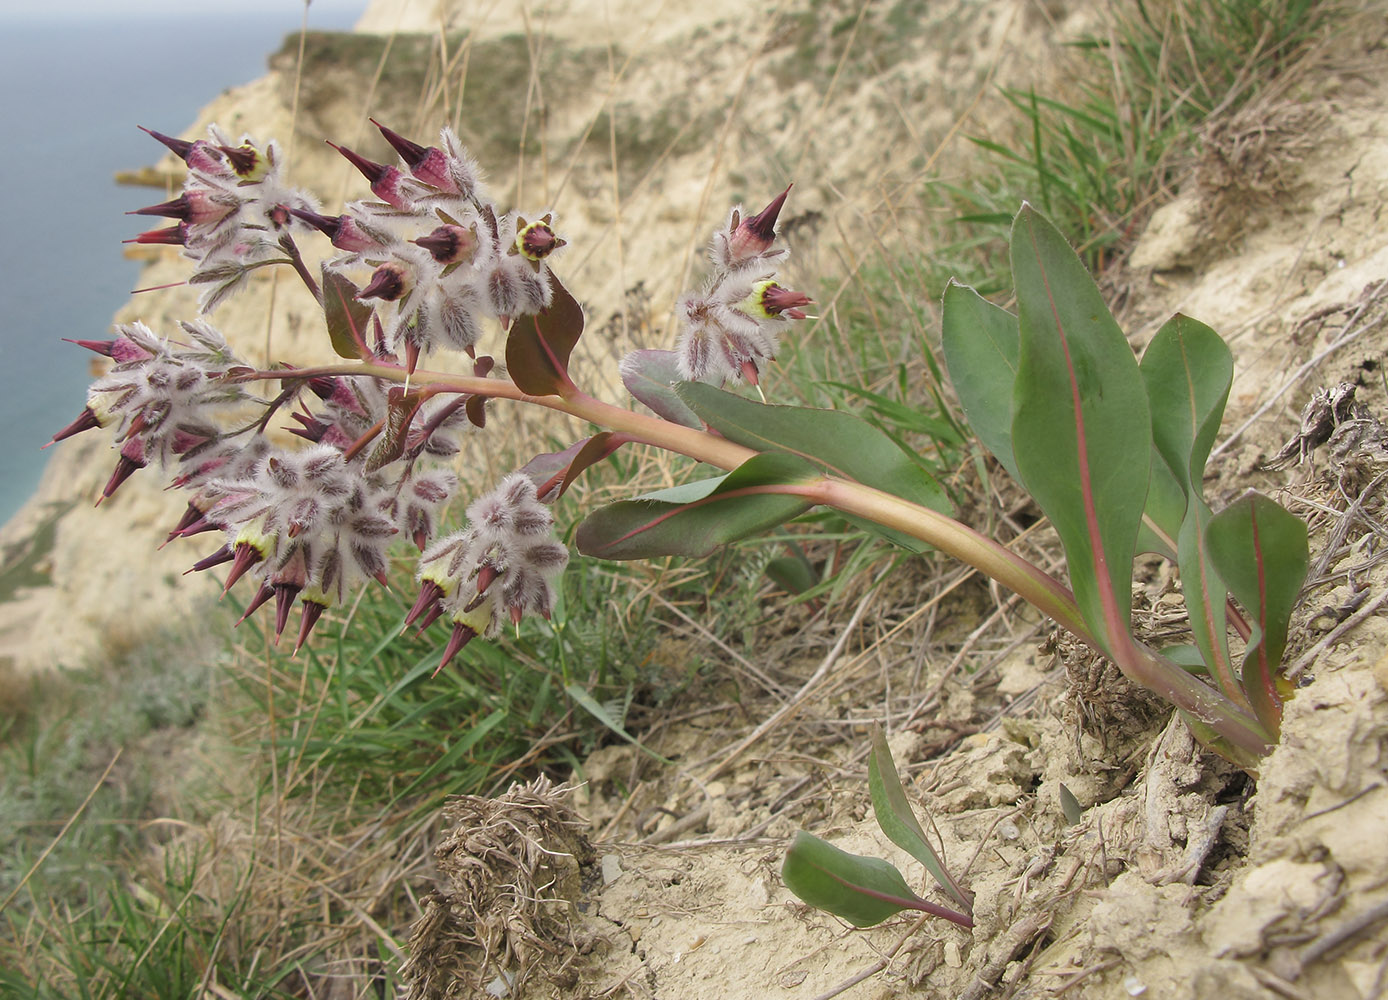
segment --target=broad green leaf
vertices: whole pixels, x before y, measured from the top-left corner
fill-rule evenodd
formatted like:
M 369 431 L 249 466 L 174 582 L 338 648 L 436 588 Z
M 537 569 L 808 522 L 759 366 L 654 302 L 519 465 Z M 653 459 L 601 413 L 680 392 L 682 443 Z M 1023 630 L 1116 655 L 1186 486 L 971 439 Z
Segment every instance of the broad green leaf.
M 551 271 L 552 300 L 549 307 L 537 314 L 518 317 L 512 325 L 507 340 L 505 354 L 508 374 L 516 386 L 529 395 L 562 395 L 572 384 L 567 372 L 570 355 L 584 329 L 584 315 L 580 305 Z
M 909 804 L 895 767 L 884 733 L 879 725 L 873 725 L 871 737 L 872 746 L 868 767 L 870 794 L 877 823 L 890 840 L 919 861 L 947 894 L 967 912 L 971 910 L 971 901 L 965 892 L 950 875 L 926 837 Z
M 1131 648 L 1130 627 L 1132 562 L 1148 490 L 1152 441 L 1146 390 L 1130 347 L 1081 261 L 1057 230 L 1029 206 L 1024 206 L 1014 224 L 1010 253 L 1019 303 L 1020 352 L 1013 407 L 1012 442 L 1020 477 L 1062 538 L 1075 599 L 1093 633 L 1104 638 L 1110 656 Z
M 1152 431 L 1155 447 L 1187 499 L 1178 538 L 1178 563 L 1195 643 L 1221 690 L 1239 705 L 1246 702 L 1228 651 L 1225 605 L 1227 593 L 1224 582 L 1210 562 L 1204 543 L 1206 525 L 1213 514 L 1203 498 L 1203 470 L 1223 415 L 1233 373 L 1232 356 L 1226 344 L 1212 329 L 1179 313 L 1162 326 L 1149 345 L 1140 365 L 1152 410 Z
M 620 378 L 631 395 L 664 419 L 697 429 L 702 429 L 702 423 L 697 416 L 677 395 L 674 386 L 680 379 L 675 352 L 667 350 L 638 350 L 623 357 L 619 364 Z
M 357 300 L 358 288 L 340 272 L 331 269 L 325 264 L 321 270 L 324 315 L 332 347 L 339 356 L 353 360 L 370 360 L 374 354 L 367 345 L 366 332 L 372 313 L 371 307 Z
M 707 497 L 728 478 L 728 473 L 700 480 L 694 480 L 637 496 L 635 500 L 653 500 L 677 504 L 690 503 Z
M 885 860 L 848 853 L 802 830 L 798 832 L 783 864 L 782 875 L 785 885 L 806 903 L 836 915 L 859 927 L 873 926 L 905 909 L 916 909 L 923 901 L 909 888 L 900 872 Z
M 671 766 L 672 761 L 646 747 L 620 724 L 612 716 L 587 690 L 575 683 L 565 684 L 565 690 L 573 700 L 591 714 L 603 725 L 620 737 L 661 763 Z
M 1221 422 L 1233 374 L 1232 355 L 1222 338 L 1208 326 L 1178 313 L 1165 323 L 1145 350 L 1140 367 L 1149 397 L 1153 443 L 1187 493 L 1198 492 L 1209 453 Z
M 1017 317 L 981 297 L 973 288 L 951 282 L 945 290 L 943 301 L 942 342 L 947 367 L 969 424 L 982 442 L 1016 481 L 1021 482 L 1013 453 L 1012 432 L 1012 399 L 1018 364 L 1020 337 Z
M 761 451 L 772 449 L 800 457 L 835 476 L 856 481 L 942 513 L 952 511 L 947 497 L 936 479 L 879 430 L 852 414 L 835 410 L 762 404 L 702 383 L 684 382 L 677 387 L 678 394 L 704 422 L 733 442 Z
M 730 440 L 759 451 L 776 451 L 799 457 L 835 476 L 856 481 L 940 512 L 951 512 L 949 500 L 933 476 L 882 432 L 852 414 L 834 410 L 762 404 L 701 383 L 684 382 L 676 387 L 680 396 L 703 421 Z M 928 551 L 928 546 L 909 535 L 845 513 L 845 519 L 912 552 Z
M 579 525 L 574 539 L 578 549 L 586 555 L 619 560 L 671 555 L 704 557 L 722 545 L 760 533 L 798 515 L 813 506 L 809 501 L 776 489 L 781 486 L 803 484 L 818 478 L 818 472 L 806 461 L 780 452 L 757 455 L 717 482 L 704 496 L 691 496 L 698 491 L 687 487 L 613 504 L 594 512 Z M 672 493 L 682 499 L 670 501 Z
M 1275 738 L 1280 726 L 1281 698 L 1277 686 L 1278 670 L 1285 647 L 1290 617 L 1310 565 L 1306 524 L 1271 500 L 1251 490 L 1210 520 L 1205 535 L 1210 558 L 1232 593 L 1254 619 L 1242 671 L 1243 687 L 1260 721 Z
M 852 414 L 839 411 L 763 404 L 699 383 L 681 383 L 677 390 L 705 422 L 731 440 L 753 448 L 779 450 L 808 459 L 831 474 L 873 486 L 935 510 L 947 512 L 951 509 L 943 490 L 917 457 L 906 452 L 887 435 Z M 845 520 L 916 554 L 930 550 L 928 545 L 913 537 L 856 516 L 840 513 Z

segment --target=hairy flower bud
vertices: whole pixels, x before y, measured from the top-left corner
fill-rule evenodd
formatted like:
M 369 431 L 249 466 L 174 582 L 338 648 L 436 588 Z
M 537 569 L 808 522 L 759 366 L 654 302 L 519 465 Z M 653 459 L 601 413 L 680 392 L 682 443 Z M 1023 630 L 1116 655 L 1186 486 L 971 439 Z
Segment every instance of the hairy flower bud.
M 414 285 L 413 274 L 401 264 L 393 261 L 381 265 L 374 271 L 369 282 L 357 295 L 358 299 L 378 298 L 386 302 L 393 302 L 402 298 Z
M 228 165 L 224 154 L 212 144 L 202 140 L 191 141 L 179 139 L 139 126 L 140 129 L 163 144 L 188 165 L 191 170 L 208 175 L 229 175 L 233 172 Z
M 790 190 L 790 185 L 760 212 L 744 219 L 738 209 L 734 210 L 725 229 L 716 233 L 711 250 L 711 255 L 716 265 L 731 270 L 757 259 L 775 255 L 770 252 L 776 236 L 776 221 Z
M 384 246 L 385 242 L 379 234 L 370 231 L 364 227 L 350 214 L 345 214 L 335 217 L 328 217 L 315 212 L 299 208 L 290 208 L 291 214 L 327 235 L 333 246 L 344 251 L 354 253 Z
M 194 188 L 185 191 L 179 198 L 156 205 L 132 211 L 127 214 L 160 216 L 177 219 L 192 225 L 209 225 L 217 223 L 240 206 L 239 200 L 212 190 L 203 188 Z
M 346 158 L 366 177 L 374 194 L 389 205 L 402 211 L 412 210 L 414 198 L 409 190 L 407 181 L 403 173 L 396 167 L 374 162 L 345 147 L 329 142 L 329 144 Z
M 459 187 L 449 168 L 448 158 L 444 152 L 436 147 L 423 147 L 400 135 L 372 118 L 370 120 L 380 131 L 389 144 L 395 149 L 416 179 L 433 187 L 452 194 L 459 194 Z
M 417 238 L 412 242 L 428 251 L 436 262 L 444 265 L 460 262 L 470 262 L 478 248 L 479 242 L 475 227 L 467 228 L 456 225 L 441 225 L 425 236 Z

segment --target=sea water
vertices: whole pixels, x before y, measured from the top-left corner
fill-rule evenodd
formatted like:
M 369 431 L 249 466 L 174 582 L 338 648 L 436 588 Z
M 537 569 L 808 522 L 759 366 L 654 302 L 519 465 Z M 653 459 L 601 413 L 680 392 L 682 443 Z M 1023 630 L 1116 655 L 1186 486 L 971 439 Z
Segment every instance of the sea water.
M 185 0 L 177 5 L 157 0 L 89 3 L 61 0 L 44 3 L 0 0 L 0 525 L 33 493 L 50 452 L 39 448 L 84 409 L 90 353 L 60 339 L 109 339 L 112 318 L 137 282 L 138 264 L 123 257 L 121 241 L 169 221 L 123 214 L 164 199 L 156 191 L 115 185 L 115 173 L 153 163 L 166 151 L 136 125 L 177 136 L 193 122 L 199 109 L 224 89 L 263 75 L 267 58 L 302 22 L 305 6 L 296 0 Z M 310 30 L 348 30 L 366 6 L 366 0 L 317 0 L 307 8 Z

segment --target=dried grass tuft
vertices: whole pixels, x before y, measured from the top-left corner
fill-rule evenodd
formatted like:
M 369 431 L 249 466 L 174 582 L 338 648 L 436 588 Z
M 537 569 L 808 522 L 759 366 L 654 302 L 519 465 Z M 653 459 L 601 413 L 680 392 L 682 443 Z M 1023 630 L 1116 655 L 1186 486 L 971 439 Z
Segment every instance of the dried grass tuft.
M 594 850 L 582 831 L 587 825 L 569 805 L 572 786 L 556 786 L 545 776 L 524 785 L 514 785 L 501 797 L 459 796 L 451 798 L 440 812 L 449 829 L 434 851 L 440 872 L 450 885 L 422 898 L 423 913 L 412 929 L 410 957 L 401 970 L 407 1000 L 433 1000 L 480 993 L 499 977 L 514 994 L 544 958 L 546 975 L 560 984 L 579 952 L 574 904 L 580 892 L 583 868 L 594 861 Z
M 1213 118 L 1199 133 L 1202 153 L 1196 165 L 1194 178 L 1207 206 L 1213 238 L 1221 244 L 1249 231 L 1249 218 L 1273 209 L 1302 184 L 1301 171 L 1305 156 L 1315 147 L 1329 118 L 1325 106 L 1281 99 L 1255 101 L 1231 115 Z

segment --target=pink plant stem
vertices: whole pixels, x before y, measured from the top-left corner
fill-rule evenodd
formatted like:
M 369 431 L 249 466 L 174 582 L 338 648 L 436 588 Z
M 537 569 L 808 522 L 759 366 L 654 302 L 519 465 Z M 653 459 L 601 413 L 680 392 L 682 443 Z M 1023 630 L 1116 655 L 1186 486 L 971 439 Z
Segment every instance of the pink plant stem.
M 910 535 L 962 561 L 1008 587 L 1102 655 L 1112 655 L 1125 675 L 1207 724 L 1236 747 L 1256 757 L 1266 753 L 1268 737 L 1250 715 L 1219 692 L 1160 655 L 1128 639 L 1111 652 L 1086 628 L 1071 591 L 1048 574 L 993 540 L 944 515 L 859 483 L 825 475 L 808 483 L 764 488 L 768 491 L 796 495 Z M 428 387 L 429 394 L 449 392 L 476 394 L 546 407 L 628 435 L 633 442 L 649 444 L 730 471 L 759 453 L 718 435 L 611 405 L 576 390 L 566 395 L 530 396 L 507 380 L 464 376 L 419 369 L 410 378 L 414 383 Z M 371 376 L 404 383 L 407 374 L 399 367 L 347 363 L 294 370 L 294 376 L 345 375 Z M 242 378 L 282 378 L 285 372 L 256 372 Z

